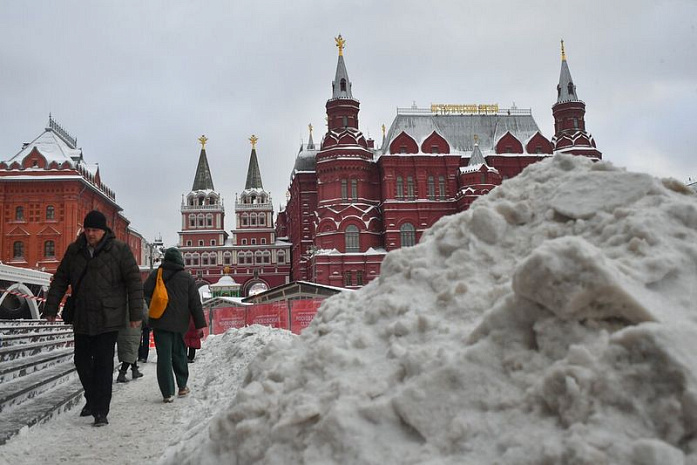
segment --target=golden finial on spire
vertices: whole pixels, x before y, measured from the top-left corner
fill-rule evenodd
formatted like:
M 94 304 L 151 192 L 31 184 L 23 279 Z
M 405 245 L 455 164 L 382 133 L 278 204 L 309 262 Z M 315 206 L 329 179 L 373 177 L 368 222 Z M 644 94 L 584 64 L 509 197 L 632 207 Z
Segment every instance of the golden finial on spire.
M 564 41 L 562 38 L 561 43 L 561 53 L 562 61 L 566 61 L 566 57 L 564 45 Z
M 205 150 L 205 145 L 208 140 L 208 138 L 204 135 L 203 135 L 197 140 L 201 143 L 202 147 L 202 150 Z
M 386 129 L 385 125 L 383 123 L 381 127 L 382 128 L 382 132 L 383 138 L 385 137 Z
M 339 49 L 339 56 L 342 56 L 343 54 L 343 49 L 345 45 L 345 41 L 342 37 L 340 33 L 339 36 L 335 38 L 336 44 L 336 45 Z
M 258 138 L 253 134 L 249 139 L 250 142 L 252 146 L 252 149 L 254 149 L 256 148 L 256 144 L 258 140 Z
M 313 127 L 314 126 L 310 123 L 309 125 L 308 123 L 308 127 L 309 129 L 310 135 L 312 135 Z

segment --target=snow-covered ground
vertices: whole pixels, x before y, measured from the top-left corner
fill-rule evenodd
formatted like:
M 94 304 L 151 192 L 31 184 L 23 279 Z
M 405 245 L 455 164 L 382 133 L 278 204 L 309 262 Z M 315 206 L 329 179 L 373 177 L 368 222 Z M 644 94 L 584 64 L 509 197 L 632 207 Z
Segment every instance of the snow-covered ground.
M 100 428 L 92 427 L 93 417 L 79 418 L 82 404 L 46 423 L 27 431 L 0 447 L 0 465 L 48 465 L 66 463 L 79 465 L 156 463 L 168 448 L 206 433 L 206 426 L 214 415 L 228 406 L 245 376 L 248 364 L 266 344 L 275 339 L 282 341 L 295 337 L 292 333 L 261 326 L 252 327 L 230 331 L 223 335 L 209 337 L 197 354 L 195 363 L 189 365 L 190 372 L 189 385 L 192 391 L 189 397 L 175 399 L 172 404 L 164 404 L 156 382 L 156 352 L 151 349 L 148 363 L 140 365 L 145 377 L 123 384 L 115 383 L 108 426 Z
M 75 410 L 0 447 L 0 456 L 10 463 L 87 463 L 96 456 L 122 464 L 158 458 L 160 464 L 346 464 L 697 465 L 697 196 L 677 180 L 658 179 L 578 157 L 561 156 L 532 166 L 476 202 L 469 211 L 441 219 L 415 246 L 392 252 L 385 259 L 380 277 L 358 292 L 341 294 L 325 301 L 312 324 L 299 336 L 260 327 L 247 328 L 208 339 L 192 371 L 192 396 L 168 406 L 161 403 L 154 379 L 154 365 L 147 365 L 145 378 L 116 390 L 109 427 L 95 430 Z M 257 352 L 248 372 L 243 368 Z

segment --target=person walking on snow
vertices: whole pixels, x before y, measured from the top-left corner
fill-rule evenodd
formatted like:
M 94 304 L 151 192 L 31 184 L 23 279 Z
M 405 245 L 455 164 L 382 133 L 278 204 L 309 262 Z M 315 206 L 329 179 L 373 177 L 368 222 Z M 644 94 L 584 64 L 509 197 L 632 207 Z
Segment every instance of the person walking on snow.
M 143 311 L 143 288 L 139 269 L 129 245 L 116 239 L 114 232 L 107 226 L 106 216 L 94 209 L 86 215 L 83 222 L 83 231 L 74 242 L 69 245 L 53 277 L 49 290 L 44 312 L 46 320 L 54 322 L 58 313 L 59 305 L 70 285 L 75 303 L 73 320 L 74 344 L 74 361 L 78 375 L 85 392 L 86 403 L 79 416 L 94 416 L 94 426 L 107 426 L 112 392 L 115 345 L 119 330 L 127 320 L 132 328 L 140 328 Z
M 119 331 L 117 342 L 117 352 L 119 361 L 122 363 L 117 377 L 116 382 L 123 383 L 128 382 L 126 375 L 129 368 L 131 368 L 133 381 L 143 376 L 137 364 L 138 353 L 140 345 L 142 331 L 141 327 L 133 328 L 127 322 Z
M 178 388 L 178 396 L 182 397 L 188 395 L 190 391 L 187 385 L 189 376 L 184 335 L 188 330 L 190 318 L 193 318 L 195 328 L 202 334 L 206 323 L 201 304 L 200 295 L 194 279 L 191 274 L 184 270 L 184 262 L 181 254 L 177 248 L 168 248 L 160 267 L 163 271 L 162 276 L 168 294 L 168 303 L 161 317 L 149 319 L 149 326 L 153 329 L 157 358 L 157 379 L 164 403 L 173 402 L 175 391 L 175 380 Z M 148 277 L 144 284 L 144 292 L 146 300 L 149 306 L 155 288 L 158 269 L 154 270 Z
M 196 328 L 193 319 L 191 317 L 188 330 L 185 335 L 185 344 L 188 350 L 187 355 L 188 363 L 193 363 L 195 358 L 196 350 L 201 348 L 202 331 Z

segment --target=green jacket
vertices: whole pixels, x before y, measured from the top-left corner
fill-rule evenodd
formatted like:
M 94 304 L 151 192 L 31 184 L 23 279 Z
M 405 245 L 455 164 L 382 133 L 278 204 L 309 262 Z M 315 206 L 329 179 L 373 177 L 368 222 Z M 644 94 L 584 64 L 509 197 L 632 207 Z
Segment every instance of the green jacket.
M 142 282 L 139 269 L 132 252 L 127 244 L 116 239 L 112 231 L 108 230 L 96 248 L 91 258 L 84 232 L 69 246 L 54 275 L 48 294 L 44 312 L 48 316 L 57 315 L 60 302 L 66 292 L 69 284 L 74 289 L 84 270 L 87 269 L 80 283 L 77 294 L 73 327 L 75 333 L 93 335 L 121 329 L 125 320 L 134 321 L 142 320 L 143 308 L 143 295 Z

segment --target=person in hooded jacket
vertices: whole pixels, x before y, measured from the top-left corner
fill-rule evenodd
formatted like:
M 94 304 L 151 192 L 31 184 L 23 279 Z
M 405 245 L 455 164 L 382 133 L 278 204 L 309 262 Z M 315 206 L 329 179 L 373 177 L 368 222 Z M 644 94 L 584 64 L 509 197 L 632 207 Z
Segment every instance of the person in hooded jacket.
M 116 382 L 121 383 L 129 382 L 126 376 L 129 367 L 131 368 L 132 376 L 133 381 L 134 380 L 144 376 L 139 369 L 137 362 L 139 348 L 141 340 L 142 330 L 140 327 L 135 328 L 130 326 L 129 324 L 125 324 L 119 331 L 117 342 L 117 353 L 118 359 L 121 364 Z
M 166 250 L 161 267 L 163 271 L 162 276 L 168 295 L 168 303 L 161 317 L 157 318 L 149 317 L 149 325 L 153 331 L 157 357 L 157 381 L 165 404 L 174 401 L 175 383 L 178 389 L 177 393 L 179 397 L 187 396 L 190 391 L 187 385 L 189 376 L 184 335 L 189 327 L 189 322 L 192 317 L 195 327 L 202 336 L 203 328 L 207 326 L 203 312 L 199 292 L 194 279 L 184 268 L 184 262 L 180 251 L 173 247 Z M 156 285 L 157 269 L 148 276 L 143 286 L 145 298 L 149 306 Z
M 44 311 L 45 318 L 49 321 L 55 321 L 61 301 L 70 285 L 75 303 L 73 323 L 74 341 L 74 361 L 78 375 L 85 392 L 86 403 L 79 416 L 94 416 L 94 426 L 107 426 L 112 390 L 115 345 L 119 331 L 126 322 L 132 329 L 141 327 L 143 307 L 143 286 L 138 265 L 128 244 L 116 239 L 115 234 L 108 226 L 105 215 L 95 209 L 86 215 L 83 222 L 83 231 L 74 242 L 69 245 L 53 277 L 49 290 Z
M 201 331 L 196 328 L 193 319 L 191 317 L 188 330 L 185 335 L 185 344 L 188 350 L 187 355 L 188 363 L 193 363 L 195 359 L 196 350 L 201 348 Z

